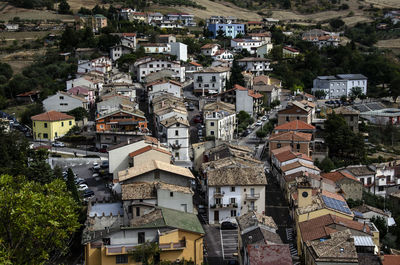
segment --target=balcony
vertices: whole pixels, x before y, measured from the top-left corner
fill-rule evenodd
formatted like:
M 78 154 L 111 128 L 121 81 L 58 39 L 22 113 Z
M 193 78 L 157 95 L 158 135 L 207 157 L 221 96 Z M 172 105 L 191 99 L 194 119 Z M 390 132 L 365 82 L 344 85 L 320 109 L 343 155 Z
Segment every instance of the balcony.
M 214 79 L 211 79 L 212 84 L 213 83 L 217 82 L 217 80 L 213 78 Z
M 231 203 L 229 204 L 214 204 L 209 207 L 213 209 L 229 208 L 238 208 L 238 207 L 237 203 Z
M 255 206 L 249 205 L 248 206 L 248 211 L 257 211 L 257 206 L 253 205 Z
M 251 194 L 246 194 L 246 200 L 256 200 L 260 198 L 260 193 L 249 193 Z
M 223 192 L 214 192 L 214 198 L 222 198 L 223 197 L 225 193 Z
M 196 82 L 201 83 L 203 82 L 203 80 L 198 78 L 197 80 L 196 78 Z
M 181 148 L 181 144 L 170 144 L 170 147 L 175 150 L 180 149 Z
M 183 250 L 186 246 L 186 240 L 181 240 L 178 242 L 160 243 L 159 244 L 159 249 L 162 251 L 166 251 Z

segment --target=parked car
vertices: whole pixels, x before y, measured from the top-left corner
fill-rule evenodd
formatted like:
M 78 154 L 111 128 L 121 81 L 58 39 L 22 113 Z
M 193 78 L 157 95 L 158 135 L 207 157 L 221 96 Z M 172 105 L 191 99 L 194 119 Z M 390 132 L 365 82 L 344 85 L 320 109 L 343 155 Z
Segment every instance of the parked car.
M 225 221 L 221 223 L 221 225 L 220 229 L 223 230 L 230 230 L 237 229 L 237 224 L 233 223 L 229 221 Z
M 254 124 L 257 126 L 262 126 L 263 122 L 262 124 L 262 121 L 258 121 Z
M 100 167 L 103 168 L 108 168 L 109 166 L 109 162 L 107 161 L 103 161 Z
M 98 152 L 99 150 L 97 147 L 93 146 L 89 147 L 88 146 L 87 151 L 95 152 Z
M 55 141 L 57 142 L 53 142 L 52 145 L 54 147 L 65 147 L 65 144 L 61 142 Z
M 263 121 L 267 121 L 268 119 L 268 117 L 267 116 L 263 116 L 261 120 Z
M 193 118 L 193 121 L 196 123 L 202 123 L 203 121 L 201 117 L 199 116 L 197 116 Z
M 103 148 L 99 149 L 99 152 L 102 153 L 107 153 L 107 151 L 108 153 L 107 148 Z
M 101 166 L 97 163 L 94 163 L 92 169 L 92 170 L 97 171 L 95 170 L 100 170 Z
M 191 111 L 193 111 L 195 109 L 193 103 L 189 103 L 188 109 Z
M 95 195 L 93 191 L 89 189 L 88 189 L 84 191 L 83 196 L 85 198 L 91 197 Z
M 78 191 L 84 191 L 89 189 L 89 187 L 85 184 L 79 184 L 78 189 Z
M 99 176 L 99 174 L 97 173 L 95 173 L 91 176 L 94 178 L 100 177 Z
M 87 184 L 85 179 L 81 178 L 75 178 L 75 184 L 78 185 L 83 184 Z

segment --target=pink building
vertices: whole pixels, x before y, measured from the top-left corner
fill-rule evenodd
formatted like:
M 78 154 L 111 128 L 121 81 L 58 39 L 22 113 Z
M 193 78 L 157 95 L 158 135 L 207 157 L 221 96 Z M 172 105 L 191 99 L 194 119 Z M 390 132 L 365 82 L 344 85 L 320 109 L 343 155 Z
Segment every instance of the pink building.
M 95 103 L 95 91 L 85 86 L 75 86 L 68 90 L 67 93 L 74 95 L 82 96 L 83 97 L 88 101 L 89 105 L 91 105 Z

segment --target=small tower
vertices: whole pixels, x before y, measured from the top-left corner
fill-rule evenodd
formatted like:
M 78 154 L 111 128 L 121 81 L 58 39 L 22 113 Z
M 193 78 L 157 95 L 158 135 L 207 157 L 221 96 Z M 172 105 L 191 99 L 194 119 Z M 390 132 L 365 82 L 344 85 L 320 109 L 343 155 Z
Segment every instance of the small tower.
M 308 206 L 312 204 L 312 188 L 310 183 L 308 182 L 301 182 L 297 184 L 298 200 L 298 207 L 300 208 Z

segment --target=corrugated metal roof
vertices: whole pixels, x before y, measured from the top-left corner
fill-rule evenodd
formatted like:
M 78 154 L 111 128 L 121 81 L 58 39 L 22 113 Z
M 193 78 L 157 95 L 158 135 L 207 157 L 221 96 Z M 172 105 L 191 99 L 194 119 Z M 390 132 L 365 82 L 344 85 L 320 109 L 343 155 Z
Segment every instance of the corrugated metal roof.
M 371 237 L 369 236 L 353 236 L 354 240 L 355 247 L 356 246 L 364 246 L 369 247 L 367 246 L 373 247 L 376 245 L 373 242 Z

